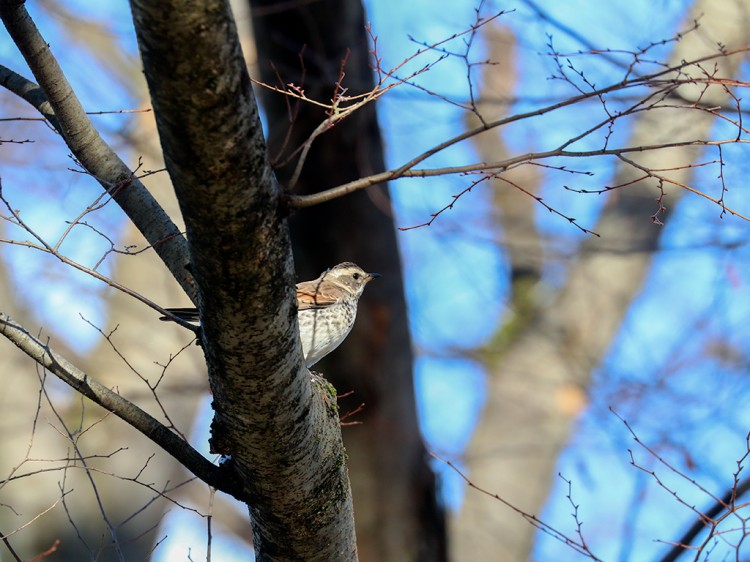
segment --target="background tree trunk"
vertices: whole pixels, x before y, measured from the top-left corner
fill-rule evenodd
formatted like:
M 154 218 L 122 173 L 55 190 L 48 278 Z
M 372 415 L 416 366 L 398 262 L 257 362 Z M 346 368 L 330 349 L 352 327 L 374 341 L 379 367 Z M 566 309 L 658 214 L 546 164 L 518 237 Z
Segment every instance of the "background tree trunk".
M 360 559 L 364 561 L 442 560 L 446 557 L 443 515 L 436 498 L 435 479 L 429 466 L 417 422 L 412 375 L 412 356 L 399 256 L 387 186 L 377 186 L 330 203 L 299 211 L 290 219 L 298 278 L 308 279 L 341 261 L 354 261 L 367 270 L 384 275 L 369 287 L 359 305 L 357 324 L 345 343 L 317 366 L 341 393 L 354 392 L 340 401 L 342 414 L 364 403 L 364 408 L 350 419 L 362 423 L 343 428 L 354 501 Z M 345 58 L 347 95 L 356 95 L 373 87 L 363 9 L 360 3 L 334 0 L 277 8 L 276 2 L 251 1 L 261 79 L 268 84 L 291 83 L 302 85 L 311 99 L 331 100 Z M 370 104 L 315 140 L 294 192 L 311 193 L 384 170 L 382 146 L 374 106 Z M 285 97 L 260 88 L 259 92 L 269 125 L 269 148 L 272 159 L 281 160 L 304 141 L 325 118 L 324 112 L 304 103 L 290 124 Z M 288 180 L 297 159 L 276 171 L 283 184 Z
M 529 514 L 540 515 L 553 483 L 557 458 L 570 436 L 573 422 L 585 404 L 593 370 L 602 361 L 634 297 L 639 293 L 662 230 L 648 219 L 657 209 L 658 185 L 655 179 L 636 181 L 644 174 L 631 166 L 622 165 L 611 185 L 634 183 L 611 194 L 594 230 L 602 236 L 586 238 L 569 270 L 567 280 L 551 303 L 538 301 L 535 308 L 526 312 L 528 320 L 514 338 L 501 349 L 499 358 L 490 366 L 491 375 L 485 408 L 466 455 L 472 483 L 497 494 Z M 536 529 L 519 515 L 486 496 L 468 489 L 461 512 L 451 524 L 452 551 L 456 560 L 524 562 L 529 559 Z M 682 36 L 668 62 L 673 65 L 714 52 L 719 41 L 729 50 L 747 44 L 750 1 L 730 1 L 717 3 L 696 0 L 686 21 L 700 20 L 699 31 Z M 634 146 L 708 137 L 713 118 L 690 109 L 656 109 L 642 113 L 627 144 Z M 689 183 L 691 170 L 683 168 L 696 161 L 699 152 L 694 146 L 635 155 L 631 159 L 648 169 L 669 170 L 661 173 L 681 183 Z M 693 99 L 709 106 L 721 106 L 728 98 L 722 86 L 683 85 L 676 91 L 688 106 Z M 739 56 L 719 60 L 717 76 L 733 76 L 743 59 Z M 676 189 L 668 194 L 672 208 L 682 192 Z M 663 105 L 679 103 L 676 98 L 666 100 Z

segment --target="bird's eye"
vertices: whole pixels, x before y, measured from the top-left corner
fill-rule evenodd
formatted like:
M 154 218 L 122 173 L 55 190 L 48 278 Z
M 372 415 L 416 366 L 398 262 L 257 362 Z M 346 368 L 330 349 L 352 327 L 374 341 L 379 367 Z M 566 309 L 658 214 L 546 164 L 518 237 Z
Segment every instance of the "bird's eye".
M 354 272 L 353 277 L 355 280 L 359 280 L 361 276 L 359 273 L 355 273 Z

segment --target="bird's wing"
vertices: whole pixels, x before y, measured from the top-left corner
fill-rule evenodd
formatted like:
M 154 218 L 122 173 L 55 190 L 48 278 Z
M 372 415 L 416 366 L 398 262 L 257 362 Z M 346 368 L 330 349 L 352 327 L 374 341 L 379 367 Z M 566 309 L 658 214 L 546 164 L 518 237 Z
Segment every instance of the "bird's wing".
M 298 310 L 317 309 L 324 308 L 337 302 L 339 295 L 326 290 L 319 280 L 299 283 L 297 287 Z

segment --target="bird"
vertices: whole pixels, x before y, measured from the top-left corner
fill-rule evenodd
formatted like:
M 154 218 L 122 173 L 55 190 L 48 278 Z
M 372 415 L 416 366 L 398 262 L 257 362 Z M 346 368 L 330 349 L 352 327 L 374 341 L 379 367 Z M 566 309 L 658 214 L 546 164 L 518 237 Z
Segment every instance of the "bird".
M 296 285 L 298 312 L 298 321 L 305 365 L 308 369 L 337 348 L 349 334 L 355 322 L 359 299 L 369 281 L 382 276 L 377 273 L 368 273 L 353 262 L 344 262 L 324 271 L 317 279 L 301 282 Z M 167 312 L 183 320 L 194 322 L 199 320 L 198 310 L 194 308 L 166 308 Z M 166 315 L 160 320 L 171 320 Z

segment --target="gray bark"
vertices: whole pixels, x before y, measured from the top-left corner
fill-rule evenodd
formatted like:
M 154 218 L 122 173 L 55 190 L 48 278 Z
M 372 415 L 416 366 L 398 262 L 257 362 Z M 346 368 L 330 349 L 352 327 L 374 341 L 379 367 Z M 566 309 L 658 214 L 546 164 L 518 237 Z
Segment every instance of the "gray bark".
M 324 391 L 313 384 L 302 364 L 296 316 L 291 251 L 282 194 L 269 166 L 257 109 L 228 4 L 133 2 L 133 17 L 166 162 L 186 224 L 193 272 L 199 289 L 203 343 L 214 402 L 211 449 L 228 457 L 227 476 L 235 479 L 237 495 L 250 504 L 256 555 L 259 560 L 356 560 L 351 499 L 338 420 Z

